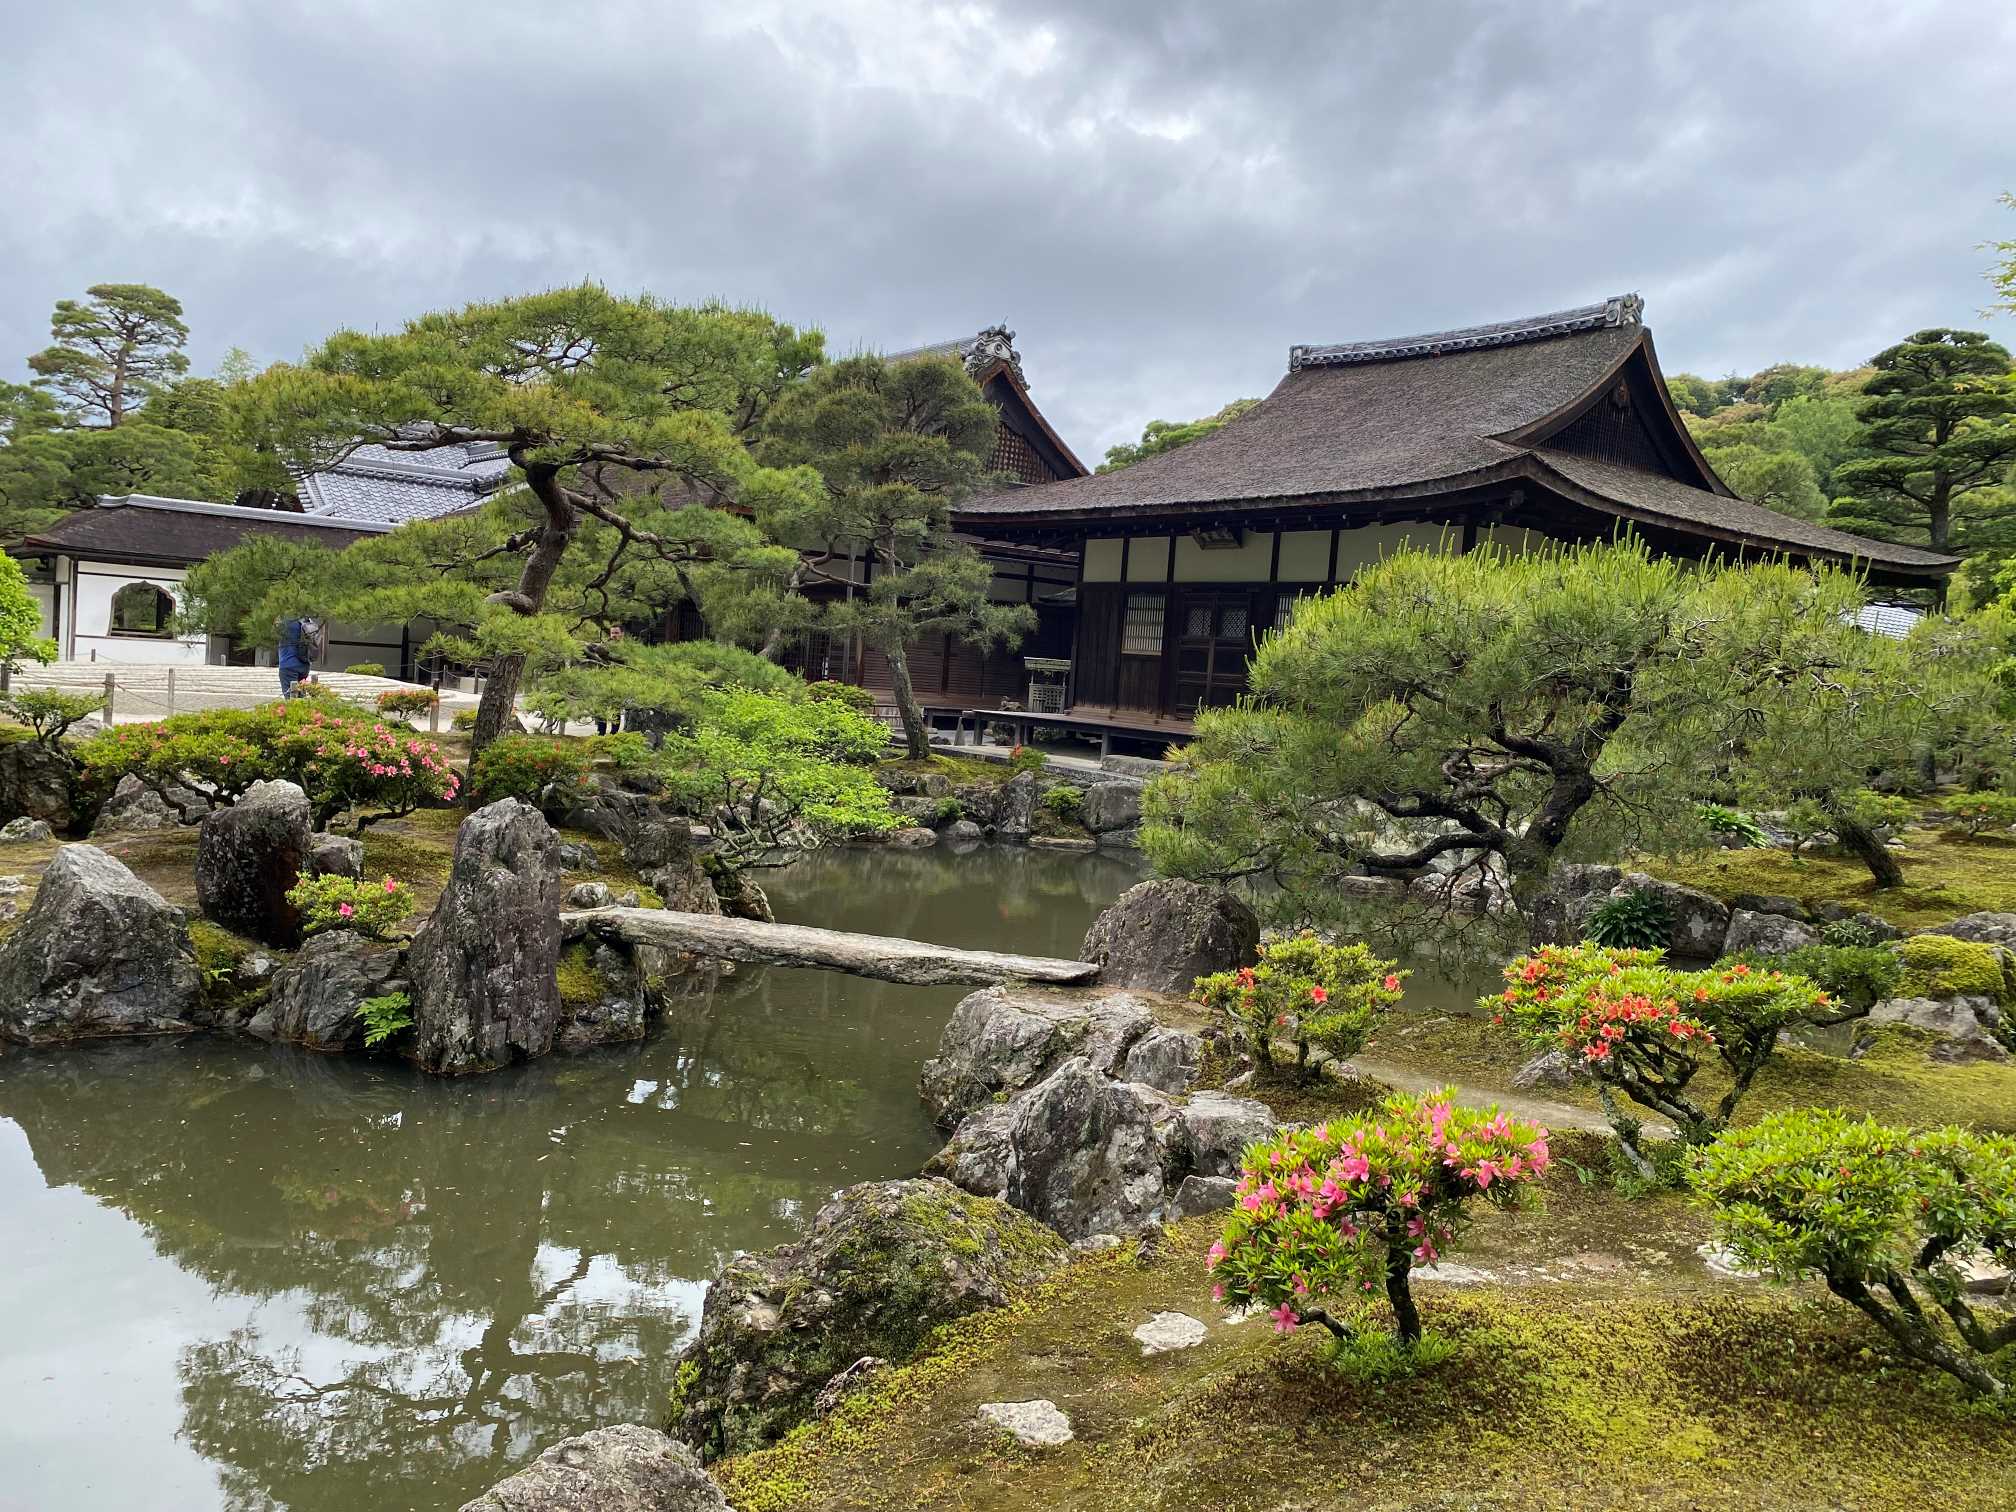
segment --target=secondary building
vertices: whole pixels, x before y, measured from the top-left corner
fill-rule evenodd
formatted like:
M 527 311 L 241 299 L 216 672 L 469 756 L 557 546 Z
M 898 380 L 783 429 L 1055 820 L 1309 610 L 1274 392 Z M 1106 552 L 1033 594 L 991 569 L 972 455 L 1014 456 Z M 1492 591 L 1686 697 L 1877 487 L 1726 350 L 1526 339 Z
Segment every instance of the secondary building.
M 1066 709 L 1088 728 L 1165 743 L 1186 733 L 1197 708 L 1230 704 L 1243 690 L 1256 635 L 1284 622 L 1298 597 L 1349 583 L 1356 571 L 1405 543 L 1465 551 L 1487 541 L 1520 549 L 1533 542 L 1606 540 L 1627 526 L 1658 550 L 1686 558 L 1780 558 L 1851 565 L 1885 588 L 1936 588 L 1958 564 L 1957 558 L 1844 533 L 1738 499 L 1694 446 L 1668 395 L 1638 296 L 1626 295 L 1556 314 L 1396 339 L 1291 347 L 1287 373 L 1264 402 L 1216 432 L 1121 470 L 986 494 L 958 511 L 960 529 L 993 542 L 1067 552 L 1081 562 Z

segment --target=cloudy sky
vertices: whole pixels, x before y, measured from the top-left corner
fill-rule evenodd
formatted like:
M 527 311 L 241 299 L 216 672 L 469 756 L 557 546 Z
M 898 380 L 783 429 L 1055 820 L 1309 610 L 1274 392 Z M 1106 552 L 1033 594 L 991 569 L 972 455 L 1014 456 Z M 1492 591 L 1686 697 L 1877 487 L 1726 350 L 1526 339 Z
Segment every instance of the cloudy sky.
M 0 377 L 45 341 L 50 305 L 96 281 L 153 282 L 185 301 L 199 371 L 232 346 L 283 359 L 340 325 L 385 329 L 427 309 L 584 279 L 684 300 L 721 295 L 827 331 L 834 348 L 899 348 L 1009 322 L 1044 410 L 1088 462 L 1154 416 L 1187 417 L 1272 386 L 1291 342 L 1359 339 L 1528 314 L 1638 289 L 1669 370 L 1744 371 L 1784 358 L 1847 366 L 1922 325 L 1982 326 L 1984 239 L 2016 235 L 1997 194 L 2015 188 L 2016 6 L 2007 0 L 1773 0 L 1675 5 L 1553 0 L 1127 0 L 924 6 L 885 0 L 69 0 L 11 15 L 0 70 L 0 157 L 11 181 L 0 222 Z

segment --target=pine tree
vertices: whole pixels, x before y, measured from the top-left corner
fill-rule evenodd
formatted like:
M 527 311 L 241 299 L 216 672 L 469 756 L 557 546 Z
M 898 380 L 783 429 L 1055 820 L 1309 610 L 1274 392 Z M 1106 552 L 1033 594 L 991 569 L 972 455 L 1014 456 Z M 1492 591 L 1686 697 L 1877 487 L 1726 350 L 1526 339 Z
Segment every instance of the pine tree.
M 28 359 L 40 385 L 60 395 L 76 423 L 114 428 L 126 422 L 144 402 L 153 388 L 185 373 L 190 365 L 182 350 L 188 335 L 180 302 L 159 289 L 139 284 L 99 284 L 88 288 L 86 301 L 60 300 L 51 316 L 52 345 Z
M 1965 554 L 2016 543 L 2016 504 L 1999 486 L 2016 463 L 2016 392 L 2008 350 L 1979 333 L 1936 328 L 1919 331 L 1877 355 L 1857 416 L 1861 423 L 1854 457 L 1835 470 L 1844 492 L 1830 514 L 1842 527 L 1880 538 Z

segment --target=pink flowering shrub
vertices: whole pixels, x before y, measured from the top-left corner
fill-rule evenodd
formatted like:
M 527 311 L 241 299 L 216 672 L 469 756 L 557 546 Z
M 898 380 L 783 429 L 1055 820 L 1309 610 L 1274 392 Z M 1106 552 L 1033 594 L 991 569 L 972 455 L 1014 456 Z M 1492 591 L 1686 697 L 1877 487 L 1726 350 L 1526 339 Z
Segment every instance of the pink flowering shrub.
M 1263 1074 L 1308 1076 L 1322 1056 L 1344 1059 L 1364 1049 L 1382 1012 L 1399 1002 L 1407 972 L 1396 969 L 1396 963 L 1376 956 L 1364 944 L 1331 945 L 1306 932 L 1261 947 L 1256 966 L 1196 978 L 1192 997 L 1229 1018 L 1244 1035 Z M 1274 1046 L 1277 1040 L 1294 1043 L 1296 1056 L 1290 1066 L 1279 1065 Z
M 390 690 L 377 695 L 376 706 L 379 718 L 397 720 L 403 723 L 413 718 L 425 716 L 432 712 L 439 702 L 439 694 L 431 688 L 415 687 Z
M 1855 1016 L 1804 976 L 1738 962 L 1698 971 L 1675 970 L 1657 950 L 1612 949 L 1586 943 L 1570 947 L 1548 946 L 1505 967 L 1503 992 L 1480 1001 L 1495 1022 L 1512 1024 L 1534 1044 L 1564 1050 L 1595 1080 L 1605 1111 L 1628 1157 L 1644 1176 L 1654 1170 L 1639 1142 L 1639 1124 L 1618 1106 L 1615 1093 L 1673 1121 L 1687 1145 L 1705 1144 L 1727 1125 L 1736 1105 L 1775 1049 L 1780 1031 L 1792 1025 L 1836 1023 Z M 1719 1060 L 1731 1082 L 1725 1094 L 1712 1107 L 1696 1102 L 1687 1089 L 1704 1066 Z
M 211 802 L 228 806 L 259 780 L 285 780 L 299 784 L 309 797 L 318 829 L 350 809 L 360 812 L 359 826 L 431 803 L 453 802 L 461 780 L 436 743 L 398 726 L 388 726 L 334 699 L 278 701 L 250 710 L 218 709 L 103 730 L 75 750 L 88 790 L 105 797 L 128 775 L 137 776 L 179 809 L 186 800 L 184 784 L 196 786 Z
M 1422 1329 L 1408 1280 L 1415 1264 L 1430 1263 L 1456 1249 L 1475 1203 L 1519 1207 L 1550 1162 L 1547 1131 L 1497 1111 L 1455 1106 L 1449 1089 L 1428 1094 L 1395 1094 L 1370 1113 L 1284 1134 L 1247 1150 L 1225 1234 L 1210 1250 L 1209 1271 L 1218 1300 L 1266 1308 L 1281 1333 L 1315 1322 L 1343 1339 L 1356 1333 L 1354 1318 L 1383 1294 L 1403 1345 L 1418 1342 Z
M 349 929 L 368 939 L 388 939 L 413 912 L 414 904 L 409 887 L 388 876 L 374 883 L 334 875 L 301 880 L 287 895 L 288 901 L 302 911 L 303 933 L 311 935 L 334 929 Z

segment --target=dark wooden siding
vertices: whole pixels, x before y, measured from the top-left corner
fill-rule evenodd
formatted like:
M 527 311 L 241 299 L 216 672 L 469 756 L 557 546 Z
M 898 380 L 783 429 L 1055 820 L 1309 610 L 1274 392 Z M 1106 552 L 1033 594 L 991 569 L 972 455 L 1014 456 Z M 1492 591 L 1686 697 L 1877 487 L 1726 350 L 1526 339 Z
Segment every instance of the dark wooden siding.
M 1074 703 L 1109 707 L 1118 701 L 1119 667 L 1119 635 L 1125 588 L 1117 584 L 1082 584 L 1077 591 L 1078 617 L 1075 649 L 1073 653 Z

